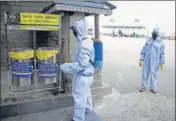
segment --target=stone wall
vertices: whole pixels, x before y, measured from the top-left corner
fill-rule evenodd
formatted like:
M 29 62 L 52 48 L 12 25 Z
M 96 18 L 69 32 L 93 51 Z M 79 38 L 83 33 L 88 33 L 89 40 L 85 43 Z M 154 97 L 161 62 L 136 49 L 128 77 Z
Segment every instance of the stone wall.
M 1 1 L 1 5 L 0 10 L 1 8 L 0 14 L 1 24 L 0 28 L 1 42 L 0 40 L 1 48 L 1 55 L 0 59 L 1 63 L 1 67 L 6 67 L 7 54 L 5 53 L 7 52 L 5 43 L 6 39 L 5 32 L 5 12 L 39 12 L 46 6 L 50 5 L 51 3 L 51 1 L 42 1 L 44 2 L 36 1 Z M 8 38 L 8 43 L 7 45 L 9 49 L 21 47 L 32 47 L 32 32 L 30 31 L 18 31 L 8 30 L 7 33 L 8 35 L 7 40 Z

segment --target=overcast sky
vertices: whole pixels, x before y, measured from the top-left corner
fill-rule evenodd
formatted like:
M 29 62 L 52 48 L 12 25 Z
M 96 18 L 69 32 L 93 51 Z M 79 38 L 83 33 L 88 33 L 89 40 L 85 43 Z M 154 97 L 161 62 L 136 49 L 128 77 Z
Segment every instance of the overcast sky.
M 175 1 L 112 1 L 114 2 L 110 2 L 118 7 L 113 11 L 113 15 L 107 17 L 103 16 L 100 17 L 100 22 L 101 24 L 108 23 L 109 19 L 112 18 L 114 19 L 116 24 L 120 25 L 121 24 L 127 24 L 132 23 L 135 18 L 141 19 L 139 20 L 142 22 L 140 23 L 145 25 L 151 29 L 152 28 L 156 25 L 161 29 L 159 30 L 168 34 L 173 33 L 175 33 Z M 90 22 L 89 21 L 90 26 L 93 26 L 93 20 L 92 18 L 88 18 Z

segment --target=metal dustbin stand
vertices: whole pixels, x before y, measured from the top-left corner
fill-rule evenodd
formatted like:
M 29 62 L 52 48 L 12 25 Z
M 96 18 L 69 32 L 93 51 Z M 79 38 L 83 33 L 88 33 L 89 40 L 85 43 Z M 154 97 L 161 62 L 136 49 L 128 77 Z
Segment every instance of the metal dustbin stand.
M 13 49 L 8 52 L 8 54 L 10 58 L 10 68 L 11 80 L 10 85 L 11 91 L 23 91 L 19 89 L 21 88 L 19 87 L 22 87 L 26 89 L 26 86 L 29 86 L 33 84 L 33 69 L 32 60 L 34 57 L 34 53 L 33 49 L 27 48 L 15 48 L 17 49 Z
M 43 84 L 50 84 L 57 83 L 57 79 L 58 77 L 57 72 L 58 74 L 57 65 L 57 59 L 56 59 L 57 57 L 58 51 L 59 53 L 58 49 L 51 47 L 39 47 L 38 49 L 37 47 L 36 54 L 37 59 L 38 71 L 38 78 L 40 83 Z

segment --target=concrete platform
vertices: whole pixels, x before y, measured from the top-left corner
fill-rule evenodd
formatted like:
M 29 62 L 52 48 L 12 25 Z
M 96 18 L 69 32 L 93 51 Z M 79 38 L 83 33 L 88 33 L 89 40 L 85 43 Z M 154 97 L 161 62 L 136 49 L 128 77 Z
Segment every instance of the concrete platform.
M 24 115 L 28 114 L 41 112 L 45 111 L 49 111 L 57 109 L 66 108 L 72 106 L 73 106 L 73 99 L 70 91 L 64 94 L 59 94 L 55 96 L 53 95 L 49 92 L 36 92 L 32 94 L 31 93 L 29 94 L 23 95 L 17 98 L 15 98 L 16 100 L 14 101 L 8 98 L 4 99 L 1 99 L 1 103 L 0 114 L 1 112 L 0 118 L 10 117 L 15 116 Z M 94 106 L 98 106 L 101 105 L 102 101 L 102 96 L 107 95 L 105 94 L 100 92 L 104 90 L 107 90 L 107 92 L 111 91 L 111 88 L 109 87 L 105 87 L 103 88 L 97 88 L 93 89 L 92 93 L 96 95 L 93 95 L 93 104 Z M 101 94 L 98 95 L 98 92 L 99 93 Z M 97 93 L 97 96 L 96 94 Z
M 11 95 L 11 97 L 8 93 L 8 87 L 7 72 L 5 72 L 1 71 L 2 76 L 1 79 L 1 103 L 0 114 L 1 112 L 0 118 L 10 117 L 15 116 L 25 115 L 33 113 L 36 113 L 45 111 L 49 111 L 57 109 L 66 108 L 72 106 L 73 106 L 73 99 L 71 93 L 71 84 L 67 83 L 66 93 L 63 94 L 53 95 L 52 94 L 53 91 L 46 91 L 36 92 L 16 93 L 15 95 Z M 107 86 L 98 81 L 95 81 L 92 88 L 93 101 L 93 105 L 95 106 L 99 106 L 102 102 L 102 97 L 107 94 L 111 93 L 112 90 L 110 86 Z
M 0 118 L 2 118 L 16 116 L 28 114 L 41 112 L 64 108 L 68 107 L 73 106 L 73 100 L 71 95 L 67 94 L 59 94 L 58 96 L 46 95 L 46 96 L 41 98 L 31 99 L 30 101 L 28 98 L 25 102 L 23 98 L 22 101 L 18 100 L 14 102 L 9 101 L 6 105 L 2 105 L 0 109 L 0 114 L 1 112 Z
M 73 107 L 68 107 L 70 108 L 66 108 L 55 110 L 44 112 L 31 114 L 18 116 L 16 117 L 5 118 L 0 121 L 71 121 L 71 120 L 73 116 Z M 89 114 L 86 114 L 85 121 L 102 121 L 100 117 L 94 112 L 93 112 Z

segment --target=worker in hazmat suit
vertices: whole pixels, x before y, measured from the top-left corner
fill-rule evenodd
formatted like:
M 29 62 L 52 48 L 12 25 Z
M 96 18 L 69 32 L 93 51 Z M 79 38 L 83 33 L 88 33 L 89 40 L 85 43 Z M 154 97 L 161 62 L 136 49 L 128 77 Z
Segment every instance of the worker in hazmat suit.
M 147 84 L 149 76 L 150 74 L 150 91 L 155 94 L 156 92 L 156 86 L 158 81 L 158 77 L 159 69 L 162 70 L 164 69 L 165 59 L 165 45 L 163 41 L 159 37 L 159 28 L 155 28 L 152 33 L 152 37 L 148 38 L 146 42 L 141 51 L 141 57 L 139 62 L 139 66 L 142 67 L 143 65 L 142 78 L 142 86 L 140 90 L 140 92 L 142 92 L 146 90 L 147 86 Z
M 94 68 L 91 62 L 94 61 L 94 53 L 93 40 L 89 39 L 88 38 L 88 28 L 85 19 L 82 20 L 78 21 L 77 21 L 74 23 L 70 29 L 72 29 L 75 36 L 77 38 L 76 45 L 75 53 L 74 53 L 72 58 L 72 62 L 68 63 L 65 63 L 60 66 L 61 70 L 65 73 L 68 73 L 73 74 L 72 87 L 72 93 L 74 100 L 74 114 L 73 121 L 84 121 L 85 117 L 85 113 L 89 113 L 92 112 L 92 101 L 91 88 L 93 81 Z

